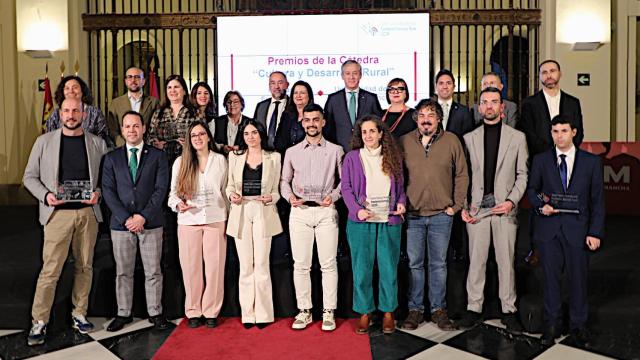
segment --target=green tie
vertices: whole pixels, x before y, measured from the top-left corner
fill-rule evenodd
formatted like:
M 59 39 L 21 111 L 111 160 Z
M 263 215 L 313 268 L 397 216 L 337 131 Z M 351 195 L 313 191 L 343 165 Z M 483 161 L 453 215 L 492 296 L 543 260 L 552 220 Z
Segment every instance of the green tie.
M 129 161 L 129 169 L 133 180 L 135 183 L 136 177 L 138 164 L 137 153 L 138 149 L 136 148 L 132 148 L 130 149 L 131 155 Z
M 350 97 L 348 110 L 352 125 L 354 125 L 356 120 L 356 92 L 354 91 L 350 91 Z

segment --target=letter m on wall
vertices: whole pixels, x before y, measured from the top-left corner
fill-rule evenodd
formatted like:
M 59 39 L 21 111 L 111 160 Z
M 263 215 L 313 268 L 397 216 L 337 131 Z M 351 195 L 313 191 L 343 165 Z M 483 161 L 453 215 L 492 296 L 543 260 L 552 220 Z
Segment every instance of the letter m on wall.
M 604 165 L 604 183 L 618 183 L 622 180 L 623 183 L 628 184 L 630 183 L 630 177 L 631 172 L 630 170 L 630 166 L 625 166 L 621 167 L 617 173 L 610 165 Z

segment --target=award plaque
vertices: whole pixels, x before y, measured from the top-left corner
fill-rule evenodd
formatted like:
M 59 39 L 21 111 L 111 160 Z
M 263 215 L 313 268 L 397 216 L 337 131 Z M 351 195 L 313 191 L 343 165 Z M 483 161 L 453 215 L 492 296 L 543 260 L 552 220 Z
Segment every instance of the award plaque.
M 90 200 L 93 192 L 92 185 L 90 180 L 65 180 L 64 182 L 58 185 L 56 195 L 56 200 L 62 200 L 66 202 L 80 202 L 86 200 Z
M 243 180 L 242 185 L 243 193 L 251 193 L 255 194 L 257 193 L 258 195 L 243 196 L 244 201 L 245 200 L 260 200 L 261 196 L 261 180 Z
M 491 211 L 496 205 L 495 197 L 493 193 L 484 195 L 482 199 L 479 207 L 471 207 L 470 215 L 477 219 L 481 219 L 492 215 Z
M 390 206 L 391 196 L 375 196 L 373 197 L 369 197 L 366 203 L 366 209 L 373 213 L 373 217 L 366 221 L 373 222 L 387 222 L 390 212 Z
M 323 188 L 321 186 L 309 185 L 307 186 L 299 186 L 295 187 L 295 191 L 294 192 L 297 197 L 299 197 L 306 202 L 315 202 L 319 204 L 324 200 L 323 192 Z
M 186 204 L 191 206 L 195 208 L 203 208 L 216 202 L 216 191 L 211 190 L 207 191 L 203 190 L 204 191 L 199 191 L 190 199 L 186 200 Z
M 549 205 L 559 212 L 564 213 L 579 214 L 578 206 L 579 198 L 577 194 L 558 193 L 546 194 L 542 193 L 538 195 L 538 198 L 544 202 L 544 203 Z M 542 211 L 541 207 L 539 210 Z

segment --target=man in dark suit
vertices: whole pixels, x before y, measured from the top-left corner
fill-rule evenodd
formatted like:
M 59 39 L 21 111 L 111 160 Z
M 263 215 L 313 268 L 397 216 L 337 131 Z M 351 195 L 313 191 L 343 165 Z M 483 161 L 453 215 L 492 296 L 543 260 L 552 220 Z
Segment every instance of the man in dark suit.
M 122 119 L 124 114 L 129 111 L 133 110 L 141 114 L 144 121 L 144 125 L 148 127 L 151 117 L 160 104 L 157 98 L 148 96 L 143 93 L 143 89 L 145 82 L 144 70 L 135 67 L 131 67 L 126 71 L 125 78 L 125 84 L 127 89 L 127 93 L 112 100 L 108 107 L 108 115 L 107 124 L 109 128 L 109 132 L 112 136 L 116 146 L 120 146 L 124 144 L 124 139 L 121 133 Z
M 156 329 L 166 329 L 168 324 L 162 313 L 162 306 L 161 302 L 163 278 L 160 265 L 162 250 L 163 228 L 163 205 L 166 199 L 169 180 L 168 163 L 163 152 L 145 144 L 143 140 L 145 129 L 142 116 L 138 112 L 130 111 L 124 114 L 121 132 L 127 143 L 104 156 L 102 182 L 104 199 L 112 214 L 110 220 L 111 236 L 116 267 L 116 293 L 118 308 L 117 316 L 109 325 L 106 331 L 117 331 L 132 320 L 133 282 L 137 247 L 138 243 L 145 275 L 145 289 L 148 314 Z
M 323 131 L 323 136 L 331 142 L 341 145 L 346 154 L 350 149 L 350 143 L 355 122 L 360 117 L 367 114 L 373 114 L 381 117 L 383 112 L 380 104 L 377 95 L 359 87 L 359 83 L 362 76 L 362 69 L 360 64 L 353 60 L 346 60 L 341 67 L 341 76 L 345 84 L 345 88 L 329 95 L 325 105 L 325 112 L 326 126 Z
M 542 90 L 535 94 L 524 99 L 521 105 L 521 118 L 517 125 L 518 129 L 525 133 L 530 155 L 532 157 L 553 147 L 553 141 L 551 135 L 551 119 L 558 115 L 562 115 L 568 119 L 577 131 L 573 141 L 577 148 L 583 141 L 583 126 L 581 109 L 579 100 L 561 90 L 559 85 L 561 77 L 560 65 L 557 61 L 549 59 L 542 62 L 539 66 L 539 79 L 542 85 Z M 533 241 L 531 245 L 532 250 L 525 260 L 534 267 L 539 261 L 539 253 L 535 251 L 536 247 Z M 531 217 L 531 223 L 536 219 Z
M 470 112 L 467 107 L 461 105 L 453 100 L 453 96 L 455 88 L 455 79 L 451 71 L 447 69 L 442 69 L 437 74 L 435 78 L 435 83 L 437 100 L 443 109 L 443 125 L 444 129 L 457 135 L 463 143 L 462 136 L 474 129 L 474 121 Z
M 544 296 L 545 328 L 542 339 L 543 345 L 552 345 L 555 338 L 559 336 L 559 322 L 561 318 L 561 276 L 563 267 L 567 275 L 570 297 L 569 305 L 570 321 L 569 327 L 574 341 L 585 345 L 588 341 L 588 334 L 585 327 L 588 313 L 587 296 L 587 276 L 589 257 L 589 252 L 598 249 L 604 234 L 604 224 L 605 220 L 603 170 L 600 159 L 596 156 L 580 149 L 574 145 L 577 129 L 571 118 L 559 114 L 550 123 L 552 137 L 555 147 L 535 156 L 531 168 L 527 190 L 527 195 L 537 216 L 534 231 L 534 237 L 539 247 L 541 263 L 545 277 L 544 288 Z M 561 204 L 553 201 L 559 194 L 567 199 L 569 194 L 574 200 Z M 576 210 L 580 213 L 568 213 L 566 209 Z
M 264 125 L 267 130 L 268 142 L 269 146 L 273 147 L 278 127 L 289 98 L 286 94 L 289 85 L 285 73 L 278 71 L 273 71 L 269 77 L 269 86 L 271 97 L 262 101 L 257 104 L 253 118 Z
M 503 99 L 504 108 L 503 115 L 503 122 L 507 125 L 516 128 L 518 117 L 518 108 L 515 103 L 506 99 Z M 502 91 L 504 86 L 499 75 L 493 72 L 489 72 L 484 74 L 481 80 L 481 91 L 489 87 L 494 87 Z M 473 104 L 473 114 L 475 126 L 481 126 L 485 117 L 478 111 L 478 104 Z

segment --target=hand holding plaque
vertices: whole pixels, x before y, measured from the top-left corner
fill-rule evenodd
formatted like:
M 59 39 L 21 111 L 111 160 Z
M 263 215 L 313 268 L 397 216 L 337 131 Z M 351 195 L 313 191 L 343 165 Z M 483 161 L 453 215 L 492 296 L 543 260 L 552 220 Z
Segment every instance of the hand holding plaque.
M 78 202 L 91 200 L 93 192 L 91 180 L 66 180 L 62 183 L 58 184 L 57 190 L 55 195 L 57 200 L 68 202 Z
M 493 193 L 484 195 L 479 206 L 471 206 L 469 212 L 470 215 L 477 220 L 487 217 L 492 215 L 492 210 L 496 205 L 495 197 Z
M 368 198 L 366 204 L 365 208 L 373 214 L 367 221 L 372 222 L 387 222 L 390 212 L 390 204 L 391 196 L 374 196 Z
M 575 194 L 559 193 L 555 193 L 547 194 L 541 193 L 537 196 L 544 204 L 552 207 L 558 213 L 563 213 L 578 214 L 580 213 L 578 209 L 579 196 Z M 542 213 L 542 207 L 538 210 Z

